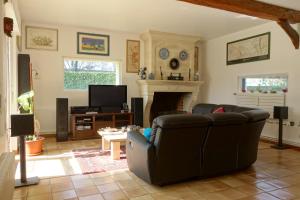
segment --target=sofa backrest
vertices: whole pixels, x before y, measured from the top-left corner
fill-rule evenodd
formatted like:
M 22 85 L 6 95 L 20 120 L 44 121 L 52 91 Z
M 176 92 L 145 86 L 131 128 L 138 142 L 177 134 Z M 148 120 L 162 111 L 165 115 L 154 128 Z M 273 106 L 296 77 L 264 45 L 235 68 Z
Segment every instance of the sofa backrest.
M 219 105 L 215 104 L 210 104 L 200 103 L 202 104 L 198 104 L 193 107 L 192 112 L 194 114 L 203 114 L 201 115 L 209 114 L 213 113 L 214 110 L 218 108 L 223 107 L 226 114 L 226 112 L 240 113 L 244 115 L 250 120 L 247 121 L 251 122 L 255 122 L 257 121 L 266 120 L 270 116 L 268 112 L 260 109 L 247 107 L 242 107 L 234 105 L 222 104 Z
M 216 104 L 198 104 L 194 106 L 192 110 L 192 113 L 195 114 L 208 114 L 213 112 L 217 106 Z
M 206 136 L 207 130 L 211 123 L 211 119 L 207 117 L 198 115 L 183 115 L 170 115 L 157 117 L 153 123 L 153 130 L 155 133 L 155 138 L 153 142 L 156 154 L 155 157 L 155 173 L 157 177 L 166 177 L 161 183 L 173 182 L 175 177 L 178 180 L 188 177 L 194 177 L 199 176 L 199 171 L 202 159 L 201 150 L 200 150 Z
M 208 176 L 206 177 L 217 175 L 222 173 L 231 171 L 237 169 L 238 160 L 238 145 L 240 136 L 243 131 L 244 126 L 248 120 L 244 115 L 237 113 L 227 112 L 229 113 L 219 113 L 207 114 L 212 120 L 212 124 L 208 131 L 207 137 L 203 146 L 203 165 L 201 169 L 202 176 Z

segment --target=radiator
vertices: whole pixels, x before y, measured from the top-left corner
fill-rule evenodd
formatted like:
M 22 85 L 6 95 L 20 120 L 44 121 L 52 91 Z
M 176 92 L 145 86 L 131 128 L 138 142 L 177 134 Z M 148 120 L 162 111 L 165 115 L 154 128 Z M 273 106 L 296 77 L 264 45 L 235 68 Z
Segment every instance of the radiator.
M 0 199 L 3 200 L 12 200 L 13 198 L 14 189 L 15 183 L 15 172 L 16 170 L 15 157 L 14 153 L 2 153 L 0 157 L 0 195 L 1 195 Z
M 257 108 L 263 109 L 269 112 L 272 119 L 273 115 L 273 107 L 276 106 L 285 106 L 285 95 L 284 93 L 274 94 L 252 93 L 238 93 L 237 96 L 237 105 L 241 106 Z

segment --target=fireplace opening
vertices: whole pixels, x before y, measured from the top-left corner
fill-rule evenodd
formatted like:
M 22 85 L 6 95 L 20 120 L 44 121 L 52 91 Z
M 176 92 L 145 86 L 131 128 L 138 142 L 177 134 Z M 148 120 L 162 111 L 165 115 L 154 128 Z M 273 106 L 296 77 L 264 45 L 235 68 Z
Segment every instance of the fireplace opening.
M 189 93 L 181 92 L 155 92 L 154 95 L 153 100 L 150 111 L 150 115 L 149 120 L 150 124 L 152 124 L 152 121 L 157 117 L 162 115 L 180 113 L 185 113 L 184 106 L 184 96 Z

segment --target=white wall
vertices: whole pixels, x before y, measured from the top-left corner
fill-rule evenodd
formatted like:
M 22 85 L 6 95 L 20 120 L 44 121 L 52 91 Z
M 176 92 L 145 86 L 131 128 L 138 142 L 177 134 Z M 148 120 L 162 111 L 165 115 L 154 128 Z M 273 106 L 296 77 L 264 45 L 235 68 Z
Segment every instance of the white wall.
M 53 26 L 45 24 L 37 24 L 25 22 L 23 28 L 23 36 L 25 36 L 24 31 L 26 25 L 57 28 L 59 29 L 59 51 L 30 50 L 25 48 L 25 43 L 23 38 L 23 53 L 30 54 L 33 69 L 37 70 L 39 74 L 39 79 L 34 79 L 33 84 L 35 95 L 34 99 L 35 113 L 41 124 L 41 132 L 46 133 L 55 133 L 55 128 L 56 98 L 61 97 L 65 97 L 69 98 L 69 106 L 88 106 L 88 95 L 87 91 L 68 91 L 64 90 L 64 76 L 63 59 L 64 57 L 87 58 L 91 58 L 95 59 L 119 61 L 121 65 L 121 84 L 124 84 L 128 86 L 128 103 L 130 106 L 130 97 L 139 97 L 139 90 L 136 81 L 138 78 L 137 74 L 130 73 L 126 73 L 126 40 L 129 39 L 139 40 L 139 35 L 123 32 L 82 28 L 66 26 Z M 96 56 L 77 54 L 77 32 L 81 32 L 101 34 L 106 34 L 110 35 L 110 56 Z M 141 41 L 141 63 L 143 63 L 143 44 Z
M 3 1 L 0 1 L 0 44 L 0 153 L 1 153 L 5 150 L 5 146 L 7 141 L 5 135 L 5 130 L 4 125 L 5 121 L 4 102 L 4 89 L 3 85 L 4 81 L 4 77 L 3 73 L 4 69 L 4 62 L 3 58 L 4 52 L 4 43 L 3 41 L 5 37 L 3 31 L 3 16 L 4 10 L 3 5 Z
M 236 104 L 236 100 L 234 94 L 238 89 L 238 76 L 243 75 L 269 74 L 276 73 L 287 73 L 289 78 L 286 102 L 290 109 L 289 110 L 290 121 L 295 121 L 297 126 L 293 127 L 285 127 L 284 138 L 287 142 L 295 144 L 300 146 L 300 124 L 300 86 L 299 82 L 300 76 L 300 51 L 295 49 L 286 33 L 275 23 L 268 23 L 253 28 L 207 41 L 204 45 L 205 46 L 203 72 L 203 78 L 205 82 L 202 93 L 202 101 L 205 102 L 215 103 Z M 226 66 L 226 44 L 229 42 L 255 35 L 259 34 L 271 31 L 271 59 L 269 60 Z M 277 125 L 273 125 L 267 124 L 263 132 L 263 136 L 273 138 L 277 138 Z
M 1 100 L 0 107 L 0 152 L 12 150 L 12 141 L 17 141 L 9 137 L 10 133 L 9 127 L 10 122 L 9 118 L 11 113 L 17 111 L 16 96 L 16 74 L 17 76 L 16 67 L 16 35 L 20 34 L 18 26 L 21 24 L 20 18 L 15 16 L 19 13 L 17 2 L 14 0 L 10 1 L 5 7 L 2 0 L 0 3 L 0 19 L 1 17 L 0 26 L 0 96 Z M 4 15 L 13 18 L 14 22 L 14 30 L 12 34 L 14 36 L 11 38 L 7 37 L 4 33 L 3 28 L 3 19 Z

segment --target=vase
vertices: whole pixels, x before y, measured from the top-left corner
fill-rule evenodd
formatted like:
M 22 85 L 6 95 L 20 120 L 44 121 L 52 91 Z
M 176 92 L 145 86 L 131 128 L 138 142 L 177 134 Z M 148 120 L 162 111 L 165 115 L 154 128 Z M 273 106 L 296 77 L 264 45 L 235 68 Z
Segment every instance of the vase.
M 43 137 L 39 137 L 38 139 L 34 140 L 27 141 L 25 142 L 26 152 L 27 155 L 32 156 L 38 155 L 42 153 L 43 147 L 43 143 L 45 138 Z

